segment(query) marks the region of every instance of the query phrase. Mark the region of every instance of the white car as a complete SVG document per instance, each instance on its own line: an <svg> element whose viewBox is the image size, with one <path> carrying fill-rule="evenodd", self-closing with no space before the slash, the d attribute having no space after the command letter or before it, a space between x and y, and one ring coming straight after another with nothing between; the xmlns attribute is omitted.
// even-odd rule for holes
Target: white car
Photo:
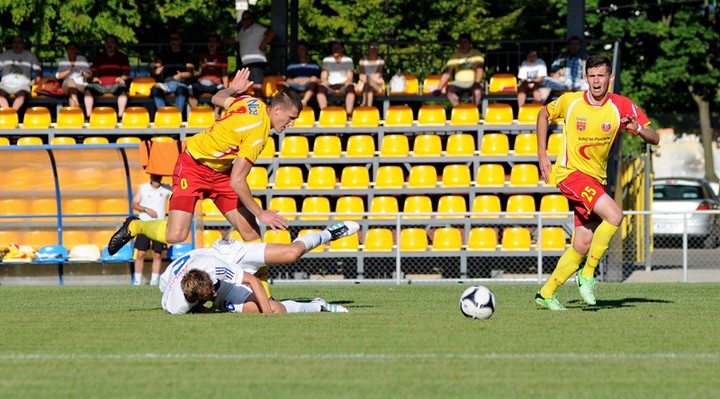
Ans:
<svg viewBox="0 0 720 399"><path fill-rule="evenodd" d="M720 199L716 195L707 180L692 178L661 178L653 180L653 200L651 210L653 211L652 226L656 244L662 244L663 239L667 240L681 238L686 228L689 243L710 248L716 247L720 236L720 221L717 214L710 212L702 212L720 209ZM687 219L687 226L684 220L686 214L680 213L672 213L660 214L656 212L693 212Z"/></svg>

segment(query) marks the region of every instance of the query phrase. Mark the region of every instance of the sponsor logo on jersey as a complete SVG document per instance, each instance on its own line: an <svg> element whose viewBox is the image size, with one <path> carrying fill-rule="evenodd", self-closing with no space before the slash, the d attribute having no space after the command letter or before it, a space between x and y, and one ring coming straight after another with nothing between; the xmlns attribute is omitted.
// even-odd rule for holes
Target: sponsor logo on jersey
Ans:
<svg viewBox="0 0 720 399"><path fill-rule="evenodd" d="M603 122L601 126L602 132L607 133L608 133L611 131L612 127L611 123L607 122Z"/></svg>
<svg viewBox="0 0 720 399"><path fill-rule="evenodd" d="M586 128L587 123L587 119L583 118L576 118L576 130L579 132L584 132Z"/></svg>
<svg viewBox="0 0 720 399"><path fill-rule="evenodd" d="M250 115L258 115L259 107L259 102L258 100L253 98L253 99L248 100L247 104L249 111Z"/></svg>

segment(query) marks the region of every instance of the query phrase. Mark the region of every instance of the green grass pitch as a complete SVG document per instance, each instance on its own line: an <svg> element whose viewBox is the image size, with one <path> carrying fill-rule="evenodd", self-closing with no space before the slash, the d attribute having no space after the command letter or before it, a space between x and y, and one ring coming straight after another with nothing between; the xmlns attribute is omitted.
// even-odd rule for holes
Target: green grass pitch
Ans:
<svg viewBox="0 0 720 399"><path fill-rule="evenodd" d="M538 286L526 284L487 284L497 298L497 312L486 321L467 320L460 314L458 300L466 285L312 285L272 287L276 297L309 300L317 296L348 306L350 314L239 315L227 314L171 316L162 313L158 288L122 286L0 287L0 398L163 398L167 397L356 398L720 398L720 285L712 284L598 284L598 306L584 306L574 286L560 288L558 297L570 309L566 312L537 311L532 301Z"/></svg>

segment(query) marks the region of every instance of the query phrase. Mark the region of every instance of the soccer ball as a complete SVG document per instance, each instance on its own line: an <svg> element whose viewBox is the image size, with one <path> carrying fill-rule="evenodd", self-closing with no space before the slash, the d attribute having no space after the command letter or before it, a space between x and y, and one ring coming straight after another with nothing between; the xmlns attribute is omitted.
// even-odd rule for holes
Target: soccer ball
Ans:
<svg viewBox="0 0 720 399"><path fill-rule="evenodd" d="M473 286L466 289L462 294L460 298L460 310L465 317L472 319L489 319L493 314L496 307L495 298L492 292L487 288L483 286Z"/></svg>

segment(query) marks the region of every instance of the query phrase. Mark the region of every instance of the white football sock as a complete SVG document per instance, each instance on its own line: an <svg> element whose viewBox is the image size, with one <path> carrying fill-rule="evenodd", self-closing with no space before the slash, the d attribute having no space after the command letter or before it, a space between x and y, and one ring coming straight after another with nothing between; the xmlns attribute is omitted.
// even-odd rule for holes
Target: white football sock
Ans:
<svg viewBox="0 0 720 399"><path fill-rule="evenodd" d="M140 285L142 282L142 273L134 273L134 279L133 283L136 285Z"/></svg>
<svg viewBox="0 0 720 399"><path fill-rule="evenodd" d="M318 233L309 233L297 238L293 242L301 241L306 247L305 253L307 253L320 245L328 243L332 237L329 231L325 230Z"/></svg>
<svg viewBox="0 0 720 399"><path fill-rule="evenodd" d="M321 303L305 302L298 302L290 300L280 302L286 307L287 313L296 313L317 312L321 312Z"/></svg>
<svg viewBox="0 0 720 399"><path fill-rule="evenodd" d="M158 273L152 273L151 277L151 281L150 284L153 285L157 285L158 283L160 274Z"/></svg>

